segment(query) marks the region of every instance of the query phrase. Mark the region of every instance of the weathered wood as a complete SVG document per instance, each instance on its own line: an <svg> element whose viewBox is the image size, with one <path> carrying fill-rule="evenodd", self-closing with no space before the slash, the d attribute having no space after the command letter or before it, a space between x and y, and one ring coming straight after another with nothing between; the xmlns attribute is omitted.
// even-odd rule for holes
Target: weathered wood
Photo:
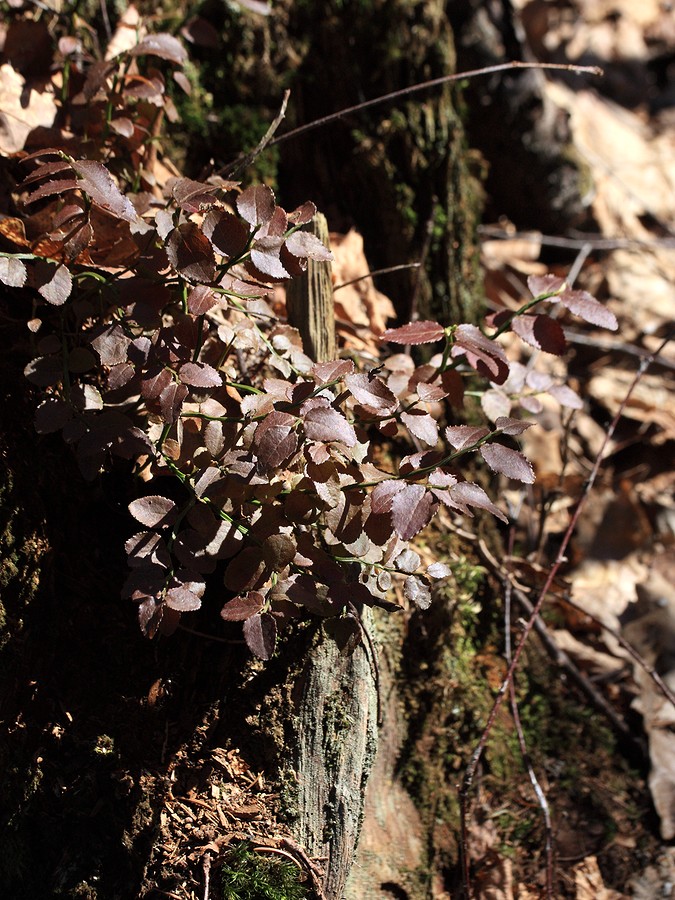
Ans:
<svg viewBox="0 0 675 900"><path fill-rule="evenodd" d="M301 697L298 708L298 736L295 766L298 780L296 837L312 856L325 859L324 892L327 900L341 900L352 865L363 819L366 783L371 769L377 744L377 698L373 666L367 649L363 644L350 656L341 656L333 639L325 638L312 651L304 670ZM370 627L371 615L364 615L364 626Z"/></svg>
<svg viewBox="0 0 675 900"><path fill-rule="evenodd" d="M305 352L314 360L320 362L335 359L337 355L333 291L330 262L309 260L307 270L304 275L291 281L287 289L287 308L289 324L299 329L303 342ZM318 212L306 229L317 235L325 246L329 248L329 235L326 217Z"/></svg>

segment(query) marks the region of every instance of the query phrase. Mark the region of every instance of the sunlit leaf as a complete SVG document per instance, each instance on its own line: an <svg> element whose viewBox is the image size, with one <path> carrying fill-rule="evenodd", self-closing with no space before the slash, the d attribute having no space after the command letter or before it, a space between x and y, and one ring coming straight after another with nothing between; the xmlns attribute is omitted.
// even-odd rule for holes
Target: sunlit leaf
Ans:
<svg viewBox="0 0 675 900"><path fill-rule="evenodd" d="M405 345L418 345L436 342L445 336L445 330L441 325L433 321L417 321L392 329L388 329L380 336L380 340Z"/></svg>
<svg viewBox="0 0 675 900"><path fill-rule="evenodd" d="M393 413L399 406L398 400L382 379L376 376L364 374L345 375L345 384L358 403L378 413Z"/></svg>
<svg viewBox="0 0 675 900"><path fill-rule="evenodd" d="M123 195L113 180L111 175L103 164L95 160L78 160L72 163L78 177L78 185L91 199L95 203L118 218L131 223L137 222L138 214L128 198Z"/></svg>
<svg viewBox="0 0 675 900"><path fill-rule="evenodd" d="M558 356L563 355L567 349L567 344L562 327L548 315L523 315L514 318L511 324L512 330L528 344L533 347Z"/></svg>
<svg viewBox="0 0 675 900"><path fill-rule="evenodd" d="M554 294L560 291L565 285L565 280L556 276L549 274L541 276L533 275L529 276L527 280L528 288L535 298L544 294Z"/></svg>
<svg viewBox="0 0 675 900"><path fill-rule="evenodd" d="M480 449L480 453L493 471L503 474L509 478L529 484L535 483L535 476L531 464L522 453L497 443L484 445Z"/></svg>
<svg viewBox="0 0 675 900"><path fill-rule="evenodd" d="M318 261L330 261L334 259L333 255L329 249L325 247L321 240L315 235L309 232L301 231L297 231L290 235L286 240L285 245L291 254L297 257L310 259Z"/></svg>
<svg viewBox="0 0 675 900"><path fill-rule="evenodd" d="M226 621L244 621L254 615L258 614L264 605L265 599L261 593L254 591L250 591L246 593L238 596L224 604L219 615Z"/></svg>
<svg viewBox="0 0 675 900"><path fill-rule="evenodd" d="M128 507L129 511L134 518L146 527L159 528L167 526L175 520L176 505L174 501L159 495L151 495L131 502Z"/></svg>
<svg viewBox="0 0 675 900"><path fill-rule="evenodd" d="M404 540L410 540L430 522L436 512L437 504L433 494L427 491L423 485L413 484L406 484L404 488L393 496L391 508L393 525L397 534Z"/></svg>
<svg viewBox="0 0 675 900"><path fill-rule="evenodd" d="M20 259L2 256L0 256L0 282L9 287L23 287L26 281L27 274L25 265Z"/></svg>
<svg viewBox="0 0 675 900"><path fill-rule="evenodd" d="M316 407L308 411L303 418L303 427L306 435L310 440L326 442L338 442L352 448L357 442L356 434L353 427L342 414L332 407Z"/></svg>
<svg viewBox="0 0 675 900"><path fill-rule="evenodd" d="M414 575L410 575L405 579L404 586L404 595L408 601L420 609L425 610L431 605L431 592L424 576Z"/></svg>
<svg viewBox="0 0 675 900"><path fill-rule="evenodd" d="M560 302L575 315L592 324L610 330L618 330L618 322L615 315L587 292L580 290L573 291L567 290L559 295Z"/></svg>
<svg viewBox="0 0 675 900"><path fill-rule="evenodd" d="M169 260L174 267L187 281L204 283L214 281L216 270L214 251L209 240L194 222L184 222L171 232L166 243L166 249Z"/></svg>
<svg viewBox="0 0 675 900"><path fill-rule="evenodd" d="M261 226L271 219L275 209L275 200L273 191L267 185L254 185L243 191L237 198L236 202L237 210L244 220L254 227Z"/></svg>
<svg viewBox="0 0 675 900"><path fill-rule="evenodd" d="M187 59L187 53L185 49L179 41L171 35L166 33L161 33L147 36L130 51L131 56L151 55L156 56L169 61L178 65L183 65Z"/></svg>

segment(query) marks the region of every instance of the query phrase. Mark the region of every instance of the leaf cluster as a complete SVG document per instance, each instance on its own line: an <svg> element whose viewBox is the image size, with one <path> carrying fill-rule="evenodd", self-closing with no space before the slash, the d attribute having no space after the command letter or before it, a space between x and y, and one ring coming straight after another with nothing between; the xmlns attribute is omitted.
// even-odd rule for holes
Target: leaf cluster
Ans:
<svg viewBox="0 0 675 900"><path fill-rule="evenodd" d="M138 60L181 66L186 54L176 38L162 34L149 37L110 62L90 62L71 101L86 100L86 142L63 140L21 158L26 174L18 190L19 215L0 221L0 281L34 306L29 324L36 351L24 374L43 394L34 419L38 434L60 432L74 451L84 478L93 479L116 457L132 461L148 490L128 507L140 530L126 542L130 572L122 593L137 604L141 629L149 637L173 633L183 615L201 608L208 578L218 573L229 595L220 612L225 622L241 622L248 647L262 660L271 657L282 623L310 614L321 616L345 653L361 641L360 609L365 605L399 609L388 597L394 579L402 578L405 599L422 609L431 604L431 582L450 573L440 562L425 568L409 544L443 506L466 516L480 508L506 522L505 514L466 473L465 459L478 453L494 472L527 484L535 480L530 462L509 443L532 424L510 415L515 408L535 412L538 394L545 390L570 407L581 403L572 391L508 361L498 336L510 329L535 348L560 355L566 348L560 324L544 312L545 304L560 305L596 325L616 327L612 316L595 299L551 276L529 279L533 296L516 313L498 313L483 327L417 322L385 331L381 341L403 347L438 342L441 350L429 363L417 365L408 351L389 355L377 369L361 370L351 357L316 364L304 353L298 331L287 324L273 301L274 285L302 275L309 260L328 261L332 255L314 235L301 229L317 212L312 202L287 213L267 185L243 185L214 176L200 182L177 176L151 186L147 165L152 147L147 107L166 110L165 76ZM455 424L469 378L490 382L482 401L491 427ZM378 462L372 437L406 435L415 450L390 467Z"/></svg>

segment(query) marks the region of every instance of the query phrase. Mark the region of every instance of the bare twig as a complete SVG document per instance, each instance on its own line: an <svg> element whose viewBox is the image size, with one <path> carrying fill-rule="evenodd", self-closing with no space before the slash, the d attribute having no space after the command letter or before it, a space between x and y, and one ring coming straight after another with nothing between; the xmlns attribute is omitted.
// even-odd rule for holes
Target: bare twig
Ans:
<svg viewBox="0 0 675 900"><path fill-rule="evenodd" d="M239 172L248 167L267 146L277 142L273 139L274 135L285 116L287 106L290 95L290 90L286 90L284 94L279 112L269 127L267 131L254 150L241 156L231 164L220 169L217 174L231 177L236 176Z"/></svg>
<svg viewBox="0 0 675 900"><path fill-rule="evenodd" d="M342 283L333 288L334 293L342 288L352 285L366 279L403 270L418 268L423 264L420 262L412 262L414 263L400 264L375 270Z"/></svg>
<svg viewBox="0 0 675 900"><path fill-rule="evenodd" d="M593 250L639 249L672 249L675 245L675 238L656 238L648 240L634 238L614 237L606 237L598 234L580 233L577 237L572 234L566 237L551 235L547 235L536 232L511 231L496 226L482 225L477 228L482 240L523 240L548 246L577 250L589 244Z"/></svg>
<svg viewBox="0 0 675 900"><path fill-rule="evenodd" d="M635 389L649 366L673 336L669 334L661 343L654 354L642 361L630 386L605 435L600 449L597 455L583 493L572 515L555 560L541 589L514 653L506 675L497 693L485 727L468 763L462 783L459 790L461 831L460 842L462 861L462 883L466 896L471 897L470 868L467 850L467 812L468 796L472 786L475 774L498 713L520 661L525 645L538 617L545 599L561 566L566 560L565 555L580 516L586 504L601 467L605 452L617 427L626 406Z"/></svg>
<svg viewBox="0 0 675 900"><path fill-rule="evenodd" d="M211 854L207 851L204 855L203 860L204 884L204 900L209 900L210 890L210 881L211 859Z"/></svg>
<svg viewBox="0 0 675 900"><path fill-rule="evenodd" d="M527 746L520 716L515 687L515 673L510 685L510 706L523 762L526 768L537 800L542 811L545 833L546 887L546 900L553 900L553 876L554 872L553 851L553 832L549 805L545 794L537 778ZM502 580L504 585L505 647L505 656L507 664L511 663L512 654L511 639L511 598L513 589L510 578L506 577ZM515 534L512 526L509 535L508 555L512 557Z"/></svg>
<svg viewBox="0 0 675 900"><path fill-rule="evenodd" d="M558 70L582 74L603 75L603 70L598 67L548 63L512 61L510 62L454 74L443 76L400 89L327 115L298 127L269 141L270 146L281 143L354 113L380 105L442 85L500 72L522 69Z"/></svg>

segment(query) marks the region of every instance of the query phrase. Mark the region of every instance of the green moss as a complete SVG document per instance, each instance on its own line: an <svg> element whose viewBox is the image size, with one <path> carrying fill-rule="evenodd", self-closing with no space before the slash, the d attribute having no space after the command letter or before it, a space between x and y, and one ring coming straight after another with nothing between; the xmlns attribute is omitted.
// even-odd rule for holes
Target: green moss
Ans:
<svg viewBox="0 0 675 900"><path fill-rule="evenodd" d="M221 893L222 900L309 900L311 895L308 889L300 880L303 876L295 864L272 854L268 855L253 850L250 844L243 842L234 847L225 855L220 869Z"/></svg>

